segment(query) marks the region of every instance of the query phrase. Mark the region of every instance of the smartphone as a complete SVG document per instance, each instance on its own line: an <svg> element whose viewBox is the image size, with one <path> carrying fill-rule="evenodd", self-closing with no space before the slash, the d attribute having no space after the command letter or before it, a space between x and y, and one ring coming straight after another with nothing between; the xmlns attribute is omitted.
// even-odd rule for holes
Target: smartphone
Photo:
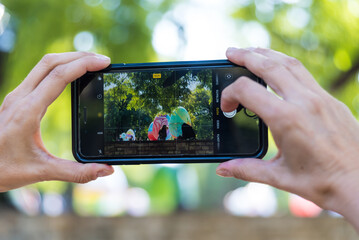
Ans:
<svg viewBox="0 0 359 240"><path fill-rule="evenodd" d="M113 64L103 70L96 72L89 72L72 83L72 141L74 157L80 162L86 163L129 164L160 163L195 163L222 162L230 159L248 157L262 158L266 154L268 142L267 128L263 121L254 113L240 105L232 112L228 113L222 112L220 106L222 90L241 76L246 76L262 85L266 86L262 79L256 76L244 67L236 65L226 60L171 62L130 64Z"/></svg>

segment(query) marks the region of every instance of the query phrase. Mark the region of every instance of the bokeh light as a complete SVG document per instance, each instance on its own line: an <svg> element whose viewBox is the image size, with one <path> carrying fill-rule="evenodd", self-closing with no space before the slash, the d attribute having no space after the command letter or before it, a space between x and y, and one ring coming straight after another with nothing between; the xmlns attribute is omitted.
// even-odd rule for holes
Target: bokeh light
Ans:
<svg viewBox="0 0 359 240"><path fill-rule="evenodd" d="M263 184L255 183L249 183L247 186L238 188L233 191L228 193L224 199L224 206L231 214L241 216L252 216L269 217L276 213L277 207L277 202L275 193L271 187Z"/></svg>
<svg viewBox="0 0 359 240"><path fill-rule="evenodd" d="M99 6L103 1L104 0L85 0L85 3L90 6L93 7Z"/></svg>
<svg viewBox="0 0 359 240"><path fill-rule="evenodd" d="M46 215L53 216L58 216L65 212L65 201L62 195L57 193L45 193L43 197L43 210Z"/></svg>
<svg viewBox="0 0 359 240"><path fill-rule="evenodd" d="M129 188L126 193L127 203L127 213L132 216L138 217L146 215L150 210L150 198L148 194L144 189L140 188Z"/></svg>
<svg viewBox="0 0 359 240"><path fill-rule="evenodd" d="M103 8L109 11L112 11L117 9L121 4L121 0L103 0L102 3Z"/></svg>
<svg viewBox="0 0 359 240"><path fill-rule="evenodd" d="M359 2L355 0L348 0L347 3L347 7L349 12L356 17L359 18Z"/></svg>
<svg viewBox="0 0 359 240"><path fill-rule="evenodd" d="M307 26L309 22L311 17L307 10L303 9L305 8L293 7L287 13L288 22L294 27L299 28L303 28Z"/></svg>
<svg viewBox="0 0 359 240"><path fill-rule="evenodd" d="M30 187L28 188L22 188L14 190L10 192L9 193L10 198L15 207L21 212L27 215L31 216L38 215L41 211L41 196L38 190L34 188Z"/></svg>
<svg viewBox="0 0 359 240"><path fill-rule="evenodd" d="M178 30L177 26L175 26L173 22L172 22L168 20L164 19L157 24L154 30L154 36L152 41L155 49L158 53L167 57L172 57L176 56L176 55L179 50L180 44L178 34Z"/></svg>
<svg viewBox="0 0 359 240"><path fill-rule="evenodd" d="M12 20L10 14L5 10L5 6L4 5L0 3L0 51L3 52L11 52L14 46L14 45L16 38L13 27L10 24Z"/></svg>
<svg viewBox="0 0 359 240"><path fill-rule="evenodd" d="M94 215L107 216L114 216L122 214L126 211L126 203L127 201L126 192L128 188L128 184L127 179L121 168L115 166L115 173L110 176L98 179L97 181L93 181L88 183L75 186L73 196L74 194L74 200L73 205L75 212L81 215L88 216Z"/></svg>
<svg viewBox="0 0 359 240"><path fill-rule="evenodd" d="M335 53L334 58L334 63L337 68L342 71L345 71L349 70L352 66L351 58L350 57L346 50L342 49L338 49Z"/></svg>
<svg viewBox="0 0 359 240"><path fill-rule="evenodd" d="M291 212L294 216L301 217L315 217L319 215L321 212L323 210L312 202L305 199L299 196L294 194L290 194L289 203L289 208Z"/></svg>
<svg viewBox="0 0 359 240"><path fill-rule="evenodd" d="M74 39L73 43L76 50L79 51L89 51L93 49L94 47L95 40L94 36L91 32L85 31L81 32L79 32L74 38Z"/></svg>

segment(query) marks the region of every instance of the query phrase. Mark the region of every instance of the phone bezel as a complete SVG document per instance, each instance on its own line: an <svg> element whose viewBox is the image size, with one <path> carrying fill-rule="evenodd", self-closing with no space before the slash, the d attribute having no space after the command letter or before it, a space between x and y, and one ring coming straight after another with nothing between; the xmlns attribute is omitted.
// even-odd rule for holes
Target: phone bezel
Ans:
<svg viewBox="0 0 359 240"><path fill-rule="evenodd" d="M120 158L108 157L104 156L98 157L84 157L79 151L79 133L78 103L77 86L76 82L71 82L71 92L72 124L72 149L74 157L78 162L85 163L104 163L112 165L150 164L171 163L215 163L222 162L236 158L252 157L253 158L263 158L268 149L268 129L264 122L259 118L260 143L258 151L254 154L247 154L227 156L207 156L195 157L197 156L189 157L175 157L161 156L153 158L154 157L133 157L135 156ZM165 62L134 63L128 64L124 63L120 64L111 64L106 68L96 72L103 73L112 70L150 69L155 68L195 67L199 67L203 66L214 67L237 67L239 66L227 60L206 60L204 61L187 61ZM258 81L264 86L266 86L263 80L257 77Z"/></svg>

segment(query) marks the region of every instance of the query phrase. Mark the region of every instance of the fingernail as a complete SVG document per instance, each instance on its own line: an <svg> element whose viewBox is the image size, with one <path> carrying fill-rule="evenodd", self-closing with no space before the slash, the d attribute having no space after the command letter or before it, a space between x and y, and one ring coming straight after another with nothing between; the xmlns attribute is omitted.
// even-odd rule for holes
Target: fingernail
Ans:
<svg viewBox="0 0 359 240"><path fill-rule="evenodd" d="M233 175L229 170L222 168L221 169L217 169L216 174L223 177L233 177Z"/></svg>
<svg viewBox="0 0 359 240"><path fill-rule="evenodd" d="M233 50L237 50L239 48L233 47L229 47L228 50L233 51Z"/></svg>
<svg viewBox="0 0 359 240"><path fill-rule="evenodd" d="M253 51L257 48L252 47L248 47L247 49L246 47L246 50Z"/></svg>
<svg viewBox="0 0 359 240"><path fill-rule="evenodd" d="M103 171L99 171L97 174L97 177L104 177L110 175L111 175L112 172L107 171L105 170L101 170Z"/></svg>
<svg viewBox="0 0 359 240"><path fill-rule="evenodd" d="M104 55L98 54L97 53L97 58L101 60L102 61L110 61L110 58Z"/></svg>
<svg viewBox="0 0 359 240"><path fill-rule="evenodd" d="M233 51L239 50L237 48L233 47L229 47L227 50L227 54L230 53L235 52Z"/></svg>

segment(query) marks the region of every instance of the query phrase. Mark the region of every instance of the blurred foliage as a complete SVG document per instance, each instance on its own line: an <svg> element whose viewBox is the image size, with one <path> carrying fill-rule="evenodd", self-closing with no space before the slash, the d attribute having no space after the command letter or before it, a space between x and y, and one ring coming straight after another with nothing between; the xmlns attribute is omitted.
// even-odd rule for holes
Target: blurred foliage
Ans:
<svg viewBox="0 0 359 240"><path fill-rule="evenodd" d="M141 62L156 61L157 57L151 43L153 28L166 12L174 8L179 1L171 0L50 0L46 1L30 0L1 0L14 20L16 31L16 41L13 50L6 59L0 87L0 99L17 86L45 53L75 51L74 38L81 32L88 32L93 35L94 42L91 50L111 57L113 63L128 62ZM232 10L233 21L238 23L238 32L246 25L253 23L263 26L269 35L271 48L300 59L321 85L359 114L359 85L357 81L359 69L359 4L357 0L325 0L321 1L309 0L242 0L236 2ZM191 196L193 200L187 206L205 209L221 206L224 194L246 183L233 179L223 179L214 175L216 164L197 164L195 165L170 168L147 166L126 166L122 167L130 185L144 188L151 197L151 212L164 214L176 210L184 204L183 195ZM62 158L73 159L71 151L71 129L70 92L68 88L49 108L41 126L42 134L46 147L54 154ZM37 184L40 191L69 192L65 189L72 186L58 181ZM203 100L203 92L198 91L198 96L194 97L193 101ZM267 158L273 156L277 150L271 146ZM286 198L288 194L278 193L282 198ZM282 199L280 205L288 204Z"/></svg>
<svg viewBox="0 0 359 240"><path fill-rule="evenodd" d="M245 24L249 21L258 21L266 28L271 38L271 48L299 59L308 69L322 86L329 91L346 104L353 110L359 111L359 104L353 105L353 99L358 93L359 88L357 84L353 84L359 71L359 3L355 0L348 0L340 1L330 0L318 1L312 0L290 1L258 0L254 1L248 0L243 6L240 2L238 9L233 12L233 18L238 20L241 24ZM285 2L292 2L295 4L288 4Z"/></svg>
<svg viewBox="0 0 359 240"><path fill-rule="evenodd" d="M176 210L179 204L178 199L178 186L176 176L176 172L174 169L166 168L160 168L157 172L152 181L151 184L147 190L151 198L151 211L154 213L164 214L168 214Z"/></svg>

